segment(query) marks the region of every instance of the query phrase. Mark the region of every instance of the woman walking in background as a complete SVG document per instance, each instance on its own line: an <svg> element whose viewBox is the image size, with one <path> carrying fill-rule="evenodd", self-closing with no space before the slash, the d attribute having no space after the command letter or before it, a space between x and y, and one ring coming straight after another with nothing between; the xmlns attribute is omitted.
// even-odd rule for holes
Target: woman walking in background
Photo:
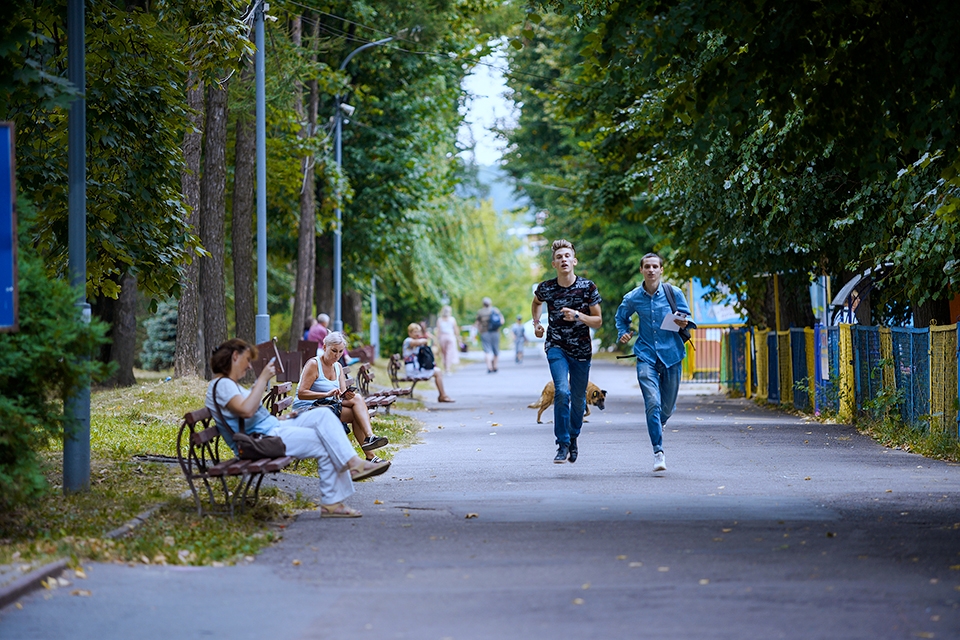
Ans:
<svg viewBox="0 0 960 640"><path fill-rule="evenodd" d="M452 371L452 365L459 364L460 330L455 317L452 316L452 308L448 305L444 305L441 309L436 328L439 344L443 359L443 372L449 375Z"/></svg>

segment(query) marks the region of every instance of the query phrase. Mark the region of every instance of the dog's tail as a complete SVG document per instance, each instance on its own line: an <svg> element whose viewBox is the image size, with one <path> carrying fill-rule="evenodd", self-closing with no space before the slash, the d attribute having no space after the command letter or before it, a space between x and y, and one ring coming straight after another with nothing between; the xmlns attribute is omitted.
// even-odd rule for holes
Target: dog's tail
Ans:
<svg viewBox="0 0 960 640"><path fill-rule="evenodd" d="M529 408L535 408L533 409L539 408L544 405L545 398L545 394L541 392L541 394L537 401L527 406Z"/></svg>

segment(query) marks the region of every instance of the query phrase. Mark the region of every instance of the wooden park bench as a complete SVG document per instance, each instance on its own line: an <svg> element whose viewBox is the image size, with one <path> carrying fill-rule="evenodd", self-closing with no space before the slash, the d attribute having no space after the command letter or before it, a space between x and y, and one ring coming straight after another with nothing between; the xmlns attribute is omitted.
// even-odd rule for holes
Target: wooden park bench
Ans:
<svg viewBox="0 0 960 640"><path fill-rule="evenodd" d="M374 374L370 363L365 363L360 366L357 373L356 382L357 386L360 393L363 397L366 405L369 409L378 409L383 408L385 413L390 414L390 407L397 399L398 395L407 395L408 390L404 389L394 389L375 391L370 391L370 384L374 378Z"/></svg>
<svg viewBox="0 0 960 640"><path fill-rule="evenodd" d="M201 494L205 491L210 504L207 513L227 513L231 516L238 511L242 512L246 505L254 506L258 500L260 487L265 474L278 472L295 462L296 458L289 456L256 460L241 460L235 457L221 459L221 437L210 410L205 407L185 413L177 438L177 458L194 498L200 516L204 515L204 507ZM287 382L273 386L264 399L264 406L277 416L294 401L289 395L292 385ZM232 456L232 451L224 444L222 448ZM218 501L219 494L223 497L222 502Z"/></svg>
<svg viewBox="0 0 960 640"><path fill-rule="evenodd" d="M418 381L419 383L423 379L409 378L405 376L405 365L400 354L392 354L388 366L388 372L393 388L399 392L398 395L411 395ZM410 383L409 387L405 389L401 387L401 383Z"/></svg>

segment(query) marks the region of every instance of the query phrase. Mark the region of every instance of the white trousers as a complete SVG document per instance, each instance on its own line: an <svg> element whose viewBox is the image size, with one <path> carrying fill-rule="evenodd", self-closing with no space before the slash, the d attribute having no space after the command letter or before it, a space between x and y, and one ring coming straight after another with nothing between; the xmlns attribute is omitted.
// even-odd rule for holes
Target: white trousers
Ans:
<svg viewBox="0 0 960 640"><path fill-rule="evenodd" d="M281 420L271 435L281 436L286 448L286 455L303 459L312 458L317 459L321 503L327 505L341 502L355 492L348 466L348 461L357 455L347 438L342 424L332 411L320 407L302 413L298 417L286 420Z"/></svg>

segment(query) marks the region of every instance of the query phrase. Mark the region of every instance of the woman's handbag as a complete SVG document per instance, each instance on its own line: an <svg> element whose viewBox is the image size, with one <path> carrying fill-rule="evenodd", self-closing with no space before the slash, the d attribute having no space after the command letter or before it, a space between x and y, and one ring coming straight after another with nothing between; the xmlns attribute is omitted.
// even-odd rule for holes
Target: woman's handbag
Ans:
<svg viewBox="0 0 960 640"><path fill-rule="evenodd" d="M257 433L253 434L246 434L244 430L244 418L238 417L239 432L232 434L232 438L237 447L238 458L246 460L256 460L264 458L274 458L281 457L286 454L285 445L279 436L269 436ZM217 399L216 388L222 378L215 381L212 395L219 419L228 430L229 428Z"/></svg>
<svg viewBox="0 0 960 640"><path fill-rule="evenodd" d="M331 409L339 420L341 416L342 410L342 401L338 398L329 397L319 399L313 402L313 407L325 407Z"/></svg>

